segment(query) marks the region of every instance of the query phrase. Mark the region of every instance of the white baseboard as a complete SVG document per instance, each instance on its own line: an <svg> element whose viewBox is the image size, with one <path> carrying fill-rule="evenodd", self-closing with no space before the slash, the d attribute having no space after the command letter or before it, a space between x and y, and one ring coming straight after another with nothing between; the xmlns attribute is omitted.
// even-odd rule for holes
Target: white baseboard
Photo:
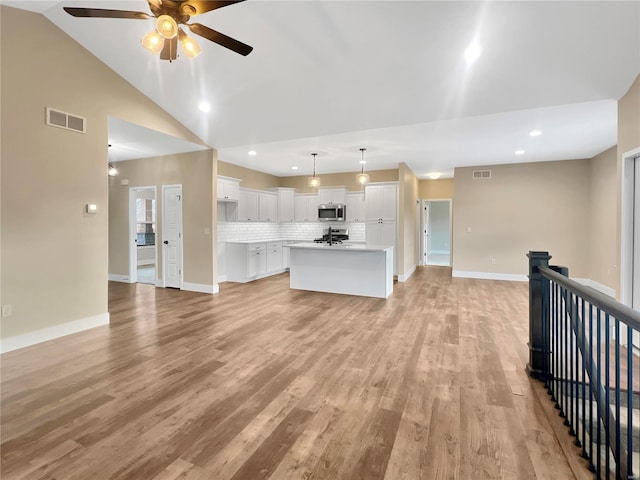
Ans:
<svg viewBox="0 0 640 480"><path fill-rule="evenodd" d="M128 275L112 274L108 274L108 279L109 281L113 281L127 283L132 283Z"/></svg>
<svg viewBox="0 0 640 480"><path fill-rule="evenodd" d="M200 293L213 294L219 292L219 285L207 285L191 283L183 282L181 286L181 290L191 291Z"/></svg>
<svg viewBox="0 0 640 480"><path fill-rule="evenodd" d="M481 279L494 280L515 281L528 282L528 275L516 274L494 273L486 272L462 271L452 270L452 277L463 278L470 278Z"/></svg>
<svg viewBox="0 0 640 480"><path fill-rule="evenodd" d="M2 338L0 342L0 353L4 353L44 342L93 328L109 324L109 312L49 327L24 334L6 338Z"/></svg>
<svg viewBox="0 0 640 480"><path fill-rule="evenodd" d="M164 280L162 279L156 279L155 282L155 286L160 288L164 288L165 287Z"/></svg>
<svg viewBox="0 0 640 480"><path fill-rule="evenodd" d="M448 250L432 250L428 253L431 255L431 254L450 255L450 251Z"/></svg>
<svg viewBox="0 0 640 480"><path fill-rule="evenodd" d="M598 282L591 279L585 278L572 278L572 280L576 281L586 286L588 286L598 291L615 299L616 297L616 293L615 289L606 286Z"/></svg>
<svg viewBox="0 0 640 480"><path fill-rule="evenodd" d="M149 260L137 260L137 266L151 265L155 265L155 260L151 259Z"/></svg>
<svg viewBox="0 0 640 480"><path fill-rule="evenodd" d="M409 278L415 271L416 267L416 265L413 265L409 271L404 275L397 275L397 278L398 282L406 282Z"/></svg>

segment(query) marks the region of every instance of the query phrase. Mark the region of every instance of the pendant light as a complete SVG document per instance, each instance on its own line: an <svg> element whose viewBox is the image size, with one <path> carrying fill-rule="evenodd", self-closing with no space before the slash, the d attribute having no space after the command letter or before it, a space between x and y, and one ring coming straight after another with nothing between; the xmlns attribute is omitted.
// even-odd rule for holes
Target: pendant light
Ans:
<svg viewBox="0 0 640 480"><path fill-rule="evenodd" d="M312 177L308 177L308 186L311 187L316 188L320 186L321 184L320 178L316 175L316 159L317 153L312 153L313 159L313 175Z"/></svg>
<svg viewBox="0 0 640 480"><path fill-rule="evenodd" d="M369 175L365 173L364 172L364 166L366 162L364 158L364 153L366 149L367 148L360 148L361 154L361 162L360 160L361 168L361 173L360 173L356 175L356 180L360 185L364 185L369 182Z"/></svg>

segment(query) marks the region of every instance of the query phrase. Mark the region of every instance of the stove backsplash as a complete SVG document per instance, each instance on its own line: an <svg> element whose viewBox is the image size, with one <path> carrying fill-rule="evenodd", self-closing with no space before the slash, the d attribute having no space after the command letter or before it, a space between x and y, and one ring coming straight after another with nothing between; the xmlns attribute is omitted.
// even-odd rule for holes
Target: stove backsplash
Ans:
<svg viewBox="0 0 640 480"><path fill-rule="evenodd" d="M290 223L284 223L280 224L271 222L219 222L217 228L217 242L222 242L240 240L260 240L274 238L279 238L295 240L307 240L312 241L326 233L327 224L318 222ZM365 242L365 223L346 223L341 223L340 228L347 228L349 231L349 241Z"/></svg>

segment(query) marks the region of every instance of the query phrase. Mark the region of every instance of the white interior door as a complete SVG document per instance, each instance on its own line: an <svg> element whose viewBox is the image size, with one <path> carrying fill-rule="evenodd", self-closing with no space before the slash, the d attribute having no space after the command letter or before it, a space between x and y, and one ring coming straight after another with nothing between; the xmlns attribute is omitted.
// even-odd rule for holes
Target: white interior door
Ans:
<svg viewBox="0 0 640 480"><path fill-rule="evenodd" d="M162 204L163 218L162 236L163 244L163 274L165 287L181 288L182 276L182 185L173 185L171 186L163 186L163 206Z"/></svg>
<svg viewBox="0 0 640 480"><path fill-rule="evenodd" d="M423 207L423 249L424 247L423 255L423 264L426 265L428 264L428 257L431 250L429 228L430 230L430 203L425 200Z"/></svg>

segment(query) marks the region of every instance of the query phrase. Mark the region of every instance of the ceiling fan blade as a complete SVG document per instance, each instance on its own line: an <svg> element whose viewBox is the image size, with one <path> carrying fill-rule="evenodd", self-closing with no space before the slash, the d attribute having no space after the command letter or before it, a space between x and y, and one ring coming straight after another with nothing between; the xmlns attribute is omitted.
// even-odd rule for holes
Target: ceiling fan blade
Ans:
<svg viewBox="0 0 640 480"><path fill-rule="evenodd" d="M177 36L170 39L165 39L163 48L160 54L160 60L167 60L171 61L177 59L178 42L178 38Z"/></svg>
<svg viewBox="0 0 640 480"><path fill-rule="evenodd" d="M194 16L202 14L213 10L244 1L245 0L225 1L192 0L188 0L183 2L180 8L182 13L190 16Z"/></svg>
<svg viewBox="0 0 640 480"><path fill-rule="evenodd" d="M200 36L240 54L244 56L248 55L254 48L230 37L198 23L188 25L192 32Z"/></svg>
<svg viewBox="0 0 640 480"><path fill-rule="evenodd" d="M105 9L81 8L67 7L63 7L64 11L75 17L109 18L136 19L145 19L152 18L148 14L141 12L117 10Z"/></svg>

